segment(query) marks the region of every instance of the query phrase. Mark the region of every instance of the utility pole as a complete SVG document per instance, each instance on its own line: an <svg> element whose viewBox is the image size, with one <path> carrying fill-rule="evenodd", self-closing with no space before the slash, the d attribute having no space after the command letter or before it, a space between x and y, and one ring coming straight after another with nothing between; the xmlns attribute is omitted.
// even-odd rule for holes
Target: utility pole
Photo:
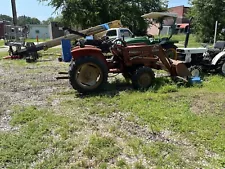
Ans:
<svg viewBox="0 0 225 169"><path fill-rule="evenodd" d="M17 17L16 4L15 0L11 0L12 10L13 17L13 21L15 36L15 41L18 41L19 40L18 35L18 28L16 27L17 25Z"/></svg>
<svg viewBox="0 0 225 169"><path fill-rule="evenodd" d="M17 16L16 5L15 0L11 0L12 7L13 21L14 26L18 25L17 24Z"/></svg>

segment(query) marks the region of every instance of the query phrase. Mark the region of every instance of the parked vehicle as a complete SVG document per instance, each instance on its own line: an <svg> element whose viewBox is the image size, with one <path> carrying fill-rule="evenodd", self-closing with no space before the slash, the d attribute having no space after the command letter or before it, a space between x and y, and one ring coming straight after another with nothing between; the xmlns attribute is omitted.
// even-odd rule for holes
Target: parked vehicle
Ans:
<svg viewBox="0 0 225 169"><path fill-rule="evenodd" d="M190 72L191 72L192 76L200 76L201 72L213 72L218 73L224 76L225 76L225 41L217 41L214 46L213 48L206 48L208 47L202 48L186 48L188 45L189 36L190 32L190 24L192 19L190 19L189 28L186 36L184 48L177 48L178 60L182 61L188 67Z"/></svg>
<svg viewBox="0 0 225 169"><path fill-rule="evenodd" d="M140 43L144 43L148 45L158 44L162 46L163 49L165 49L167 54L170 58L177 59L177 55L176 52L177 46L174 44L179 42L177 41L171 40L172 37L175 30L175 25L177 17L177 14L173 13L163 12L151 12L153 13L146 14L142 16L144 18L150 23L152 24L152 19L160 21L158 29L159 29L159 34L157 38L151 35L141 36L142 37L134 36L134 34L127 28L122 28L110 29L106 32L105 36L109 37L110 39L113 38L121 38L125 40L127 44ZM169 36L161 38L160 33L161 30L163 25L163 21L168 18L172 19L171 31L170 32Z"/></svg>
<svg viewBox="0 0 225 169"><path fill-rule="evenodd" d="M123 37L126 41L127 38L131 38L135 36L134 35L130 30L131 29L125 28L113 28L108 30L107 29L105 36L106 36L110 39L123 39Z"/></svg>
<svg viewBox="0 0 225 169"><path fill-rule="evenodd" d="M178 60L183 61L189 69L193 77L194 76L200 76L201 72L213 72L218 73L224 76L225 76L225 53L224 49L225 45L225 41L218 41L214 46L214 48L178 48L177 50L178 56Z"/></svg>

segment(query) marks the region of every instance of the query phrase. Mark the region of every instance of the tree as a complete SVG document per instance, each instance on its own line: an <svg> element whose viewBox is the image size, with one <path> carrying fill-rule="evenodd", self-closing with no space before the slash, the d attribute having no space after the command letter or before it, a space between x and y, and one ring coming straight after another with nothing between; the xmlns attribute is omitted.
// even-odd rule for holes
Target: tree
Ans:
<svg viewBox="0 0 225 169"><path fill-rule="evenodd" d="M63 23L67 26L79 25L83 28L86 28L104 23L114 20L121 19L124 26L127 26L133 30L135 34L140 35L145 34L146 32L147 25L141 16L142 14L151 12L152 11L162 11L165 4L163 0L90 0L37 0L43 2L45 1L49 3L49 5L53 6L56 10L62 8L62 18Z"/></svg>
<svg viewBox="0 0 225 169"><path fill-rule="evenodd" d="M19 20L17 22L19 26L23 26L27 24L40 24L41 23L39 19L35 18L34 18L27 16L23 15L25 16L20 16L16 19Z"/></svg>
<svg viewBox="0 0 225 169"><path fill-rule="evenodd" d="M62 16L56 16L58 17L53 18L55 17L50 17L46 20L42 21L42 24L48 25L50 22L62 22Z"/></svg>
<svg viewBox="0 0 225 169"><path fill-rule="evenodd" d="M12 22L12 17L8 16L9 15L4 15L0 14L0 20L2 20Z"/></svg>
<svg viewBox="0 0 225 169"><path fill-rule="evenodd" d="M218 27L218 32L222 32L221 31L225 26L225 18L223 17L225 14L225 0L206 0L202 1L198 0L191 0L190 2L192 6L189 16L193 16L193 28L197 36L197 39L200 41L206 42L213 41L214 34L215 22L217 21L220 23Z"/></svg>

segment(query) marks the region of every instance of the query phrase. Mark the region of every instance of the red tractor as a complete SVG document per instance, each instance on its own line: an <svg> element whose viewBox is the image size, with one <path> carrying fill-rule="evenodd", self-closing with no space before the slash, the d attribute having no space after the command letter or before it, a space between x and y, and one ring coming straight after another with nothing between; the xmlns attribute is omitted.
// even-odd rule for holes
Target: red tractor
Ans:
<svg viewBox="0 0 225 169"><path fill-rule="evenodd" d="M160 45L154 45L150 46L142 43L138 44L128 44L124 41L120 39L117 39L112 42L110 50L111 50L112 56L110 59L106 59L101 50L95 46L87 45L78 46L72 49L72 60L70 65L69 74L69 79L71 84L74 89L81 93L86 93L91 92L98 91L104 86L107 81L108 77L108 73L122 73L125 78L131 79L134 89L147 89L152 85L155 78L155 75L152 69L162 69L168 71L172 77L179 77L186 78L190 76L190 73L186 67L182 62L170 59L166 56L165 52Z"/></svg>

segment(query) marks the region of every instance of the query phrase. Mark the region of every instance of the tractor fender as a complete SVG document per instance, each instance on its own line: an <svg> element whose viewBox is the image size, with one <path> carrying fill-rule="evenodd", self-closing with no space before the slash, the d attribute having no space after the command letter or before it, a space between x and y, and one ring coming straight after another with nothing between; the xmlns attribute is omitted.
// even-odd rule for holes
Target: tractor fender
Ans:
<svg viewBox="0 0 225 169"><path fill-rule="evenodd" d="M225 51L223 51L221 52L214 57L211 64L214 65L216 65L219 60L224 57L225 57Z"/></svg>
<svg viewBox="0 0 225 169"><path fill-rule="evenodd" d="M81 57L88 56L96 57L101 60L106 64L107 64L106 58L105 57L102 53L101 49L97 48L93 46L86 45L85 47L81 48L82 47L77 47L73 48L73 51L72 49L71 53L73 60L76 60Z"/></svg>

